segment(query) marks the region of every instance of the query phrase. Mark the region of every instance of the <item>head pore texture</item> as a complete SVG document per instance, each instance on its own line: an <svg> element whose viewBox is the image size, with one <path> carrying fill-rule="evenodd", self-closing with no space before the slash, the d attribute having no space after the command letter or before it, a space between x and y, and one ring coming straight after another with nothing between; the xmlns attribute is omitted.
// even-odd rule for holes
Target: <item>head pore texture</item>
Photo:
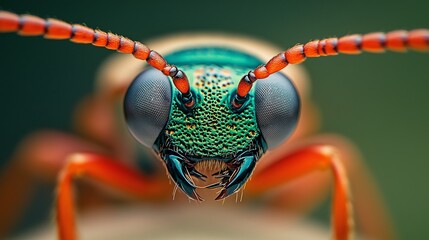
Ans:
<svg viewBox="0 0 429 240"><path fill-rule="evenodd" d="M258 64L258 60L248 55L232 50L221 48L199 48L178 52L181 54L170 54L171 62L181 67L187 73L193 92L197 98L197 105L188 113L182 110L176 93L172 105L170 118L161 136L164 146L179 152L192 159L198 160L230 159L247 149L255 148L255 141L261 134L257 125L253 93L249 95L250 99L242 111L237 113L231 109L230 104L231 95L236 88L238 81L249 69L253 65ZM180 61L186 57L186 62Z"/></svg>

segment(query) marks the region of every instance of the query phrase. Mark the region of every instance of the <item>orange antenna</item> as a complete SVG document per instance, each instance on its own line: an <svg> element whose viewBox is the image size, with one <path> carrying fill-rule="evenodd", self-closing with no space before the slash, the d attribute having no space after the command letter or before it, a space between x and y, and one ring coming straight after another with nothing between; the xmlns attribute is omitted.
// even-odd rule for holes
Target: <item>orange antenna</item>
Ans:
<svg viewBox="0 0 429 240"><path fill-rule="evenodd" d="M272 74L281 70L290 64L299 64L303 62L308 58L337 55L338 53L349 54L359 54L363 51L377 53L384 52L386 49L394 51L403 52L409 49L420 51L429 51L429 29L418 29L407 32L403 30L392 31L386 34L381 32L371 33L362 35L358 34L350 35L339 38L329 38L321 40L317 40L311 41L305 44L300 44L280 53L271 59L264 65L258 67L251 71L241 79L238 85L236 97L233 100L232 105L237 108L241 106L246 99L247 95L251 89L253 84L256 80L266 78Z"/></svg>
<svg viewBox="0 0 429 240"><path fill-rule="evenodd" d="M182 93L182 100L186 107L191 108L195 103L191 93L188 79L185 73L173 65L169 65L163 57L158 53L150 49L145 45L140 42L131 40L125 37L99 30L95 30L85 26L77 24L71 24L55 19L49 18L45 20L36 16L30 15L19 15L5 11L0 11L0 32L16 32L23 36L38 36L42 35L48 39L70 39L73 43L91 44L95 46L102 47L111 50L115 50L121 53L132 54L136 59L144 60L153 67L161 71L165 75L171 77L175 86Z"/></svg>

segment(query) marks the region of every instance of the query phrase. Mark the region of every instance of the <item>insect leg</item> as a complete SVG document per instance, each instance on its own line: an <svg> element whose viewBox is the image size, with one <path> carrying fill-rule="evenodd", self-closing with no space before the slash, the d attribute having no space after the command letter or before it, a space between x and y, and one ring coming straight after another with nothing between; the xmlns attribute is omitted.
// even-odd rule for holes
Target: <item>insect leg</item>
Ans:
<svg viewBox="0 0 429 240"><path fill-rule="evenodd" d="M68 159L68 163L61 173L59 179L57 191L56 216L59 234L59 239L64 240L71 240L76 239L76 233L74 217L73 188L73 179L78 178L82 178L92 180L121 191L128 195L140 198L157 198L164 197L168 191L164 189L168 186L168 182L163 182L155 181L128 167L119 162L121 161L98 154L89 154L73 154Z"/></svg>
<svg viewBox="0 0 429 240"><path fill-rule="evenodd" d="M255 177L259 176L258 170L263 171L263 169L279 161L284 161L286 156L300 148L316 144L328 145L334 147L347 172L353 199L353 205L356 221L356 228L358 233L374 239L397 239L396 235L388 213L383 200L371 175L363 160L355 146L349 140L335 134L322 134L285 143L281 146L269 152L261 159L260 164L255 172ZM283 209L289 213L300 214L304 214L308 212L326 197L326 194L331 181L329 173L320 171L299 178L291 182L284 183L283 186L277 189L268 189L269 193L262 196L266 201L267 206L277 209ZM254 177L251 183L265 180ZM252 192L246 192L247 196Z"/></svg>
<svg viewBox="0 0 429 240"><path fill-rule="evenodd" d="M29 202L33 199L35 193L40 185L49 184L55 182L58 173L65 164L65 157L72 153L79 151L104 152L102 148L79 137L53 130L42 130L34 133L25 138L19 145L16 150L12 155L8 165L0 173L0 213L0 238L2 239L21 220L20 218Z"/></svg>
<svg viewBox="0 0 429 240"><path fill-rule="evenodd" d="M343 164L336 153L333 147L326 145L311 145L299 149L285 156L282 161L277 161L259 172L254 174L253 180L248 183L246 189L253 194L258 193L262 193L268 189L276 187L304 175L317 170L330 170L334 178L334 185L333 208L332 212L334 233L334 239L350 239L353 231L353 216L349 184Z"/></svg>

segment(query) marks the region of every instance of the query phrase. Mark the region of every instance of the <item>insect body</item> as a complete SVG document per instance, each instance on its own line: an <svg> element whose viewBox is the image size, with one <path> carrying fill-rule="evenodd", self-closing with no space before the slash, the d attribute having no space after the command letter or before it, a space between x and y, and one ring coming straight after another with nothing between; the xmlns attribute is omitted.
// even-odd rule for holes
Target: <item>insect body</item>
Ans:
<svg viewBox="0 0 429 240"><path fill-rule="evenodd" d="M334 147L324 144L310 144L279 155L279 159L259 171L254 168L264 153L282 142L292 133L298 121L300 101L293 83L280 71L290 64L299 64L307 58L334 55L339 53L356 54L362 51L379 52L385 49L400 51L407 49L429 50L429 30L399 31L350 36L312 41L302 45L298 45L278 54L265 64L256 57L243 51L215 45L177 49L164 58L141 43L124 37L78 25L73 25L54 19L47 20L27 15L20 16L9 12L0 12L0 31L17 31L24 35L43 35L47 38L66 39L79 43L85 43L133 55L138 59L147 61L152 67L141 72L130 85L124 100L124 111L130 133L141 143L154 149L164 164L171 179L187 196L198 201L202 200L197 192L196 180L204 181L208 176L200 170L202 165L208 166L209 172L219 181L204 187L222 189L216 199L223 199L239 191L246 185L246 190L255 195L316 170L327 170L332 172L335 183L333 202L334 235L335 239L349 239L352 227L352 214L349 185L343 161ZM72 154L59 179L57 201L57 219L60 239L76 239L71 187L73 178L84 176L140 197L163 196L163 183L152 181L140 173L128 168L112 157L93 153ZM252 174L253 180L248 181Z"/></svg>

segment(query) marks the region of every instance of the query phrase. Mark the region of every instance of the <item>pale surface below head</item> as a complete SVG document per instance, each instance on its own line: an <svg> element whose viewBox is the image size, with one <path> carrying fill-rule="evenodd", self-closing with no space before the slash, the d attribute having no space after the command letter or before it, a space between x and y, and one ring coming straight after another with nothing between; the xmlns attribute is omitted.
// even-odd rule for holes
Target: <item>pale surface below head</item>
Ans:
<svg viewBox="0 0 429 240"><path fill-rule="evenodd" d="M84 239L99 240L134 239L149 239L153 240L164 239L184 239L188 240L197 239L215 240L234 239L268 239L272 240L297 239L330 239L330 232L328 227L305 221L299 218L289 216L285 213L271 213L259 210L247 211L226 206L218 207L197 206L192 204L184 207L127 207L120 209L111 209L81 216L78 222L79 235ZM56 230L53 223L15 239L23 239L43 240L56 239Z"/></svg>

